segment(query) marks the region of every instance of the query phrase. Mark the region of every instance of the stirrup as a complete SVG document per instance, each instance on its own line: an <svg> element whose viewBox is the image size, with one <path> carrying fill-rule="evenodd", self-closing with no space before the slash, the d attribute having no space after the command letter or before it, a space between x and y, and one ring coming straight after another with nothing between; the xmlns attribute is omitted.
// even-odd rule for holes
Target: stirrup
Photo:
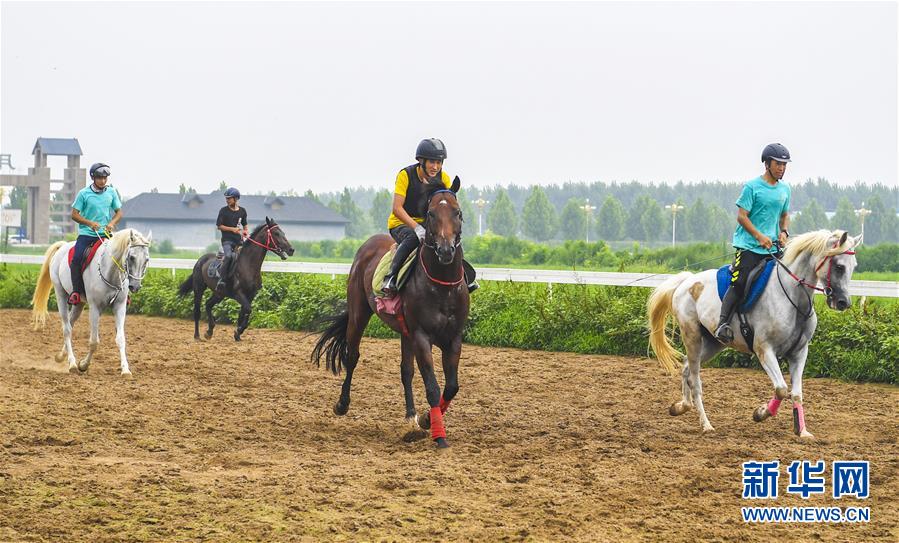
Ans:
<svg viewBox="0 0 899 543"><path fill-rule="evenodd" d="M733 332L728 323L722 323L715 332L715 336L719 341L724 342L730 342L734 340L734 336Z"/></svg>
<svg viewBox="0 0 899 543"><path fill-rule="evenodd" d="M395 295L398 290L398 286L396 276L392 275L388 275L384 280L381 289L383 293L389 296Z"/></svg>
<svg viewBox="0 0 899 543"><path fill-rule="evenodd" d="M481 287L480 286L476 279L475 281L467 285L469 293L470 293L476 290Z"/></svg>

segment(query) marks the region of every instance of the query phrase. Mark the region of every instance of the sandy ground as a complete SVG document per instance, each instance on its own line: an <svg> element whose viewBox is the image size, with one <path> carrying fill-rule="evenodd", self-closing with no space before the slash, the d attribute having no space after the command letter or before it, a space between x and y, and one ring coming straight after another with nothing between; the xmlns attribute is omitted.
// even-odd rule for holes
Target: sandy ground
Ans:
<svg viewBox="0 0 899 543"><path fill-rule="evenodd" d="M772 393L770 383L760 370L708 369L703 372L706 407L717 433L701 436L695 411L675 419L667 414L668 405L679 397L679 381L664 374L653 360L464 347L460 373L461 389L446 418L451 450L439 453L429 440L405 443L398 341L364 340L349 414L341 419L331 413L341 381L308 361L312 340L299 333L251 329L237 345L230 326L220 326L211 342L194 343L191 322L134 316L127 319L132 381L120 377L111 316L103 317L101 345L88 374L71 375L52 359L62 339L55 314L44 332L31 332L26 311L3 310L0 319L0 541L442 541L594 540L599 541L895 541L899 540L899 388L810 378L805 385L808 424L818 441L802 443L792 435L789 403L777 418L756 425L751 411ZM858 459L871 461L871 499L813 497L805 501L786 493L786 466L781 467L781 497L764 505L870 506L872 521L866 524L747 525L741 519L740 506L760 504L741 499L743 460L827 460ZM86 351L86 319L76 325L76 355ZM415 383L419 409L425 406L420 376Z"/></svg>

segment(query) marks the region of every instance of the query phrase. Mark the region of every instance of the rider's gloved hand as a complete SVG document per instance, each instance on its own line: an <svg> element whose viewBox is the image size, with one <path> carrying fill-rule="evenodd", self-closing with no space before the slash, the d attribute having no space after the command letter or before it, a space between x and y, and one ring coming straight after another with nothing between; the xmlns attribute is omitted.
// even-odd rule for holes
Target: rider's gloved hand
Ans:
<svg viewBox="0 0 899 543"><path fill-rule="evenodd" d="M424 227L420 224L415 227L415 232L418 237L421 241L424 241L426 235L426 231Z"/></svg>

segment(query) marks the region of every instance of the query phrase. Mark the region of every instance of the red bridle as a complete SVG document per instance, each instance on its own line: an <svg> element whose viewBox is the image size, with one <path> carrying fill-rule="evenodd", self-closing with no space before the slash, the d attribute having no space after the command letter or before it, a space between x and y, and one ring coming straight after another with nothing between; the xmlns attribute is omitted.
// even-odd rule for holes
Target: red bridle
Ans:
<svg viewBox="0 0 899 543"><path fill-rule="evenodd" d="M435 278L431 275L427 269L424 261L422 256L424 247L419 247L419 260L423 270L428 279L437 284L444 286L448 286L452 287L456 286L460 284L464 281L464 268L462 268L461 275L459 279L455 281L448 282L439 280Z"/></svg>
<svg viewBox="0 0 899 543"><path fill-rule="evenodd" d="M817 287L814 288L824 293L829 297L833 291L831 287L831 275L833 264L833 256L839 256L837 255L830 255L821 261L815 270L816 275L824 264L829 261L828 271L827 271L825 288L821 289ZM848 250L840 254L856 255L855 251ZM835 248L839 245L835 245Z"/></svg>
<svg viewBox="0 0 899 543"><path fill-rule="evenodd" d="M263 244L250 237L247 238L248 241L269 251L271 251L277 254L284 252L275 240L272 234L273 230L280 227L276 224L266 225L266 242Z"/></svg>

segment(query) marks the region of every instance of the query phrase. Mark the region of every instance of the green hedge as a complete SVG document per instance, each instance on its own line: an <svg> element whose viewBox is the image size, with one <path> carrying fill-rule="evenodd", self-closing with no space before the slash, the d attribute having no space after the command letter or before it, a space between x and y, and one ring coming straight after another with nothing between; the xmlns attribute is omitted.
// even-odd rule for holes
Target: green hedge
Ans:
<svg viewBox="0 0 899 543"><path fill-rule="evenodd" d="M485 281L473 296L469 321L465 333L465 342L478 345L586 353L641 356L649 355L645 319L645 301L651 290L644 288L509 283ZM848 380L899 383L899 302L887 299L868 299L862 308L857 298L852 309L840 313L826 308L819 296L816 301L819 320L818 330L811 344L805 375L810 376L829 376ZM268 273L252 307L251 328L285 328L293 330L310 330L318 320L342 309L345 298L346 277ZM133 296L130 313L192 319L192 297L177 297L177 287L188 275L188 270L179 271L174 278L169 270L150 270L141 291ZM36 267L13 267L0 264L0 308L29 307L37 272ZM709 363L714 366L759 367L756 360L734 351L725 351ZM228 299L215 309L218 322L235 322L239 305ZM373 318L366 332L369 336L389 338L397 336L377 318ZM192 334L191 326L184 324L184 335ZM51 307L56 306L51 295Z"/></svg>

